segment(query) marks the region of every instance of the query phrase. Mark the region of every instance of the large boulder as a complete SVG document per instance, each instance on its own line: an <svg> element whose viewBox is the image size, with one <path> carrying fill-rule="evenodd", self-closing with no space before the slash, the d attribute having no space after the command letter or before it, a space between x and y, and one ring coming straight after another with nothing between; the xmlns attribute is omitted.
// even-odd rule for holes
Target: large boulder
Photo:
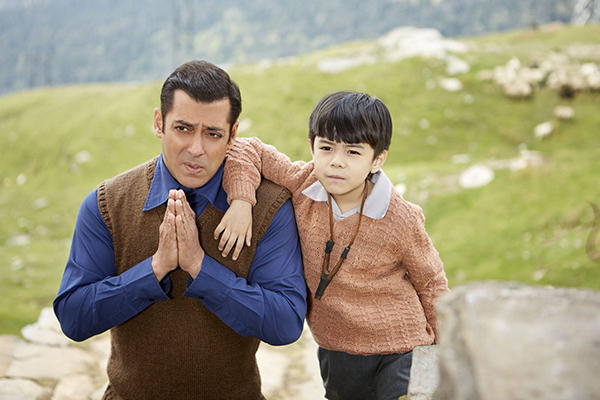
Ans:
<svg viewBox="0 0 600 400"><path fill-rule="evenodd" d="M434 398L447 400L542 399L574 399L583 400L600 398L600 380L597 375L600 370L600 293L591 291L530 286L512 283L490 282L471 284L456 288L439 301L438 308L440 330L439 351L440 384Z"/></svg>

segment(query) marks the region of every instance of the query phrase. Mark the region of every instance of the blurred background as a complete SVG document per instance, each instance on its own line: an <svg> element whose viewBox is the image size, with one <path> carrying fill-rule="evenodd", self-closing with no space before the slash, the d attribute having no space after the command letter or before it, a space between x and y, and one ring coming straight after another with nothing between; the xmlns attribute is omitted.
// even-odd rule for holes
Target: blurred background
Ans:
<svg viewBox="0 0 600 400"><path fill-rule="evenodd" d="M378 96L390 108L394 123L392 146L384 170L405 198L424 207L427 228L443 260L451 287L474 280L509 280L535 284L600 289L600 0L452 0L288 1L181 0L163 1L0 0L0 296L0 334L18 334L23 326L36 320L42 307L50 306L58 289L81 199L101 182L160 153L160 144L152 132L153 108L159 106L160 84L175 67L190 59L205 59L224 67L241 86L243 101L240 136L258 136L295 159L311 159L307 141L307 119L314 105L324 95L337 90L358 90Z"/></svg>

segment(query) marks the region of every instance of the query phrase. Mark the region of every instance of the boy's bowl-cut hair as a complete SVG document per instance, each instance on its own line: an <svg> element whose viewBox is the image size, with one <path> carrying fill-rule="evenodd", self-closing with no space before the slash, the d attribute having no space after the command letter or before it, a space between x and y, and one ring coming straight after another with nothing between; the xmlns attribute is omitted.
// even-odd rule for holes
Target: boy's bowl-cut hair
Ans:
<svg viewBox="0 0 600 400"><path fill-rule="evenodd" d="M322 98L311 113L309 120L309 138L312 148L316 136L323 137L335 142L356 143L368 143L374 150L374 157L378 156L381 152L388 149L391 141L392 131L392 120L388 109L381 100L367 94L347 91L340 91L328 95Z"/></svg>

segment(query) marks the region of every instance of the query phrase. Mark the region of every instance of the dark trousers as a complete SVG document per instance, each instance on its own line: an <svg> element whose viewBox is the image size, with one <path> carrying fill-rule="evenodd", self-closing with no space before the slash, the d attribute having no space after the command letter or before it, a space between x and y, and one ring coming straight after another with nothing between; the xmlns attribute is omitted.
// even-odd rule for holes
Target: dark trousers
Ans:
<svg viewBox="0 0 600 400"><path fill-rule="evenodd" d="M321 374L326 392L325 397L330 400L396 400L407 393L408 383L412 361L412 352L400 354L380 355L356 355L338 351L332 351L319 347L318 352Z"/></svg>

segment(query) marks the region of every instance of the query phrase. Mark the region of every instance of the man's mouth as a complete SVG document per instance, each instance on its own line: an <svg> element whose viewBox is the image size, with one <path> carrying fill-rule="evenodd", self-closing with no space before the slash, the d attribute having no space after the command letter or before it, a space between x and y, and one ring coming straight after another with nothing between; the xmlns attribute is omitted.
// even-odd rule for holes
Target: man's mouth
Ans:
<svg viewBox="0 0 600 400"><path fill-rule="evenodd" d="M198 173L203 170L203 168L200 164L194 163L184 163L185 166L188 171L192 173Z"/></svg>

